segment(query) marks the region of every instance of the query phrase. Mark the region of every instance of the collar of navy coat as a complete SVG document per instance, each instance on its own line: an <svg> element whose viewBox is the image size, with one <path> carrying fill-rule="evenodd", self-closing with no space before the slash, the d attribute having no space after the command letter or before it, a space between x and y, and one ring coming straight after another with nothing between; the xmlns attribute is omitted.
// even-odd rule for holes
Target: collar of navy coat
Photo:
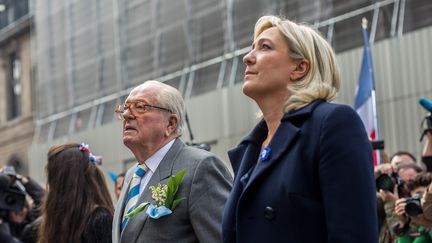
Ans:
<svg viewBox="0 0 432 243"><path fill-rule="evenodd" d="M317 106L325 101L321 99L314 101L302 108L285 113L277 130L269 145L271 149L270 155L266 161L260 161L259 164L248 180L245 190L259 177L269 168L278 162L278 158L294 143L301 134L301 126L306 119L310 116L313 111ZM262 142L266 138L268 130L265 122L262 119L255 127L240 143L237 147L229 151L228 153L236 179L236 181L251 169L257 161Z"/></svg>

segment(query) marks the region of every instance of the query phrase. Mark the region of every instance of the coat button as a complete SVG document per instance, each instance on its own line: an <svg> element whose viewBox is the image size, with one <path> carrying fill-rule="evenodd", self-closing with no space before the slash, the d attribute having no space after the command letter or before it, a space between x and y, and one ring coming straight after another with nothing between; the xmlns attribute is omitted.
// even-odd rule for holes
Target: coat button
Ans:
<svg viewBox="0 0 432 243"><path fill-rule="evenodd" d="M270 221L274 219L276 215L274 214L276 214L274 209L272 207L268 206L267 206L264 211L264 216L266 219Z"/></svg>

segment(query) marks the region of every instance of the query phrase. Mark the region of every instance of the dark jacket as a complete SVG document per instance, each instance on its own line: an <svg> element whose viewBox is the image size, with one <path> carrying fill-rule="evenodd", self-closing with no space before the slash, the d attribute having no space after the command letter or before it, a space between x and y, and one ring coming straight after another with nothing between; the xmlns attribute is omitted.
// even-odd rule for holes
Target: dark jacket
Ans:
<svg viewBox="0 0 432 243"><path fill-rule="evenodd" d="M226 205L223 218L223 237L225 243L244 242L291 242L295 243L308 242L327 242L372 243L378 241L378 232L372 150L363 125L355 111L348 106L327 103L322 100L318 100L301 109L285 114L278 129L269 145L271 150L268 159L257 162L262 141L267 137L267 127L263 120L253 130L237 147L228 152L235 175L234 186Z"/></svg>

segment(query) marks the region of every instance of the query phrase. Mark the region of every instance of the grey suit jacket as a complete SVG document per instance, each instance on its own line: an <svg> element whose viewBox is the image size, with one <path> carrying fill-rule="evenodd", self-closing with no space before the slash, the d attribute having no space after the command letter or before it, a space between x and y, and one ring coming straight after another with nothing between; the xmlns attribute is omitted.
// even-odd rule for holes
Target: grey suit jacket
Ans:
<svg viewBox="0 0 432 243"><path fill-rule="evenodd" d="M129 169L125 177L124 184L114 215L113 226L113 243L154 242L174 242L178 243L189 242L222 242L221 224L223 209L232 186L232 177L223 162L207 151L187 146L178 138L174 143L161 162L138 200L137 206L143 202L152 202L151 193L148 187L159 183L166 184L171 175L176 175L182 168L187 170L175 198L186 197L170 215L157 219L149 218L143 210L129 221L122 233L120 233L120 226L127 196L127 192L132 178L134 167Z"/></svg>

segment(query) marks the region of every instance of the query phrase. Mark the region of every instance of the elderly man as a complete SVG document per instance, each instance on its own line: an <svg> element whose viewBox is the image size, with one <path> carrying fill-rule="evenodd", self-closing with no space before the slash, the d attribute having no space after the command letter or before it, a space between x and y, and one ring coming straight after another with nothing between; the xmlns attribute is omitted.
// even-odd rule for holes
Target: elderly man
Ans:
<svg viewBox="0 0 432 243"><path fill-rule="evenodd" d="M116 111L123 122L123 142L132 151L138 163L130 168L125 177L123 187L115 211L113 223L113 243L123 242L222 242L221 223L223 208L232 185L232 177L223 162L214 155L206 151L187 146L179 139L183 131L185 112L184 102L179 92L174 88L157 81L148 81L136 87L131 91L124 104L117 107ZM131 212L137 212L137 206L147 202L152 203L147 208L155 206L163 200L161 192L171 177L183 170L187 170L174 197L177 199L186 198L165 215L166 210L157 211L154 207L152 212L145 209L132 217L125 217Z"/></svg>

